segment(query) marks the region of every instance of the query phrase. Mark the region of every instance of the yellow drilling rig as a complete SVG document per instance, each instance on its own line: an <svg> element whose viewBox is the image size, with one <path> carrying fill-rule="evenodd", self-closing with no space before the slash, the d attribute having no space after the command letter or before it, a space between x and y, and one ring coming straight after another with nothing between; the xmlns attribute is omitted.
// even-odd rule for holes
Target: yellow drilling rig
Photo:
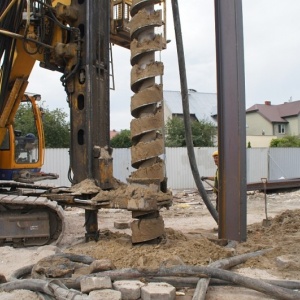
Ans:
<svg viewBox="0 0 300 300"><path fill-rule="evenodd" d="M134 219L131 225L132 233L132 243L136 243L159 240L164 236L164 222L158 211L163 207L170 207L172 197L167 188L164 161L159 157L164 153L163 126L162 85L155 82L163 75L163 63L155 61L155 53L166 48L165 31L165 0L59 0L1 0L0 12L0 183L1 187L0 202L0 245L10 244L18 247L56 243L61 240L64 229L63 209L64 205L80 207L85 210L86 240L99 240L98 213L99 208L118 208L130 210ZM70 167L69 178L72 184L70 188L55 188L40 184L36 185L35 181L49 177L42 173L44 138L42 127L42 114L36 103L39 95L30 95L25 91L34 65L37 60L43 68L61 73L61 82L65 89L70 109L71 140L70 145ZM127 183L121 183L113 177L112 152L110 145L110 104L110 83L111 45L117 45L131 50L131 88L134 94L131 101L132 166L136 169L131 175ZM29 133L14 127L14 118L19 107L25 101L33 106L33 120L36 130Z"/></svg>

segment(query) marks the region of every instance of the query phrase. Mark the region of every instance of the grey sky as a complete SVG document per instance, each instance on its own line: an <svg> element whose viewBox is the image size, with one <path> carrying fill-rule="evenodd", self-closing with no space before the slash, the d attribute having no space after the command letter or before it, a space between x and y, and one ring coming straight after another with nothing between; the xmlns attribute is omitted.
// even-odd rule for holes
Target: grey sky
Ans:
<svg viewBox="0 0 300 300"><path fill-rule="evenodd" d="M276 105L290 100L300 100L300 78L298 69L300 65L300 38L298 34L300 30L300 0L243 0L245 76L246 82L246 109L256 103L260 104L267 100ZM178 0L183 37L188 86L200 92L216 92L215 36L214 29L214 0ZM130 89L130 55L129 50L113 47L113 55L116 90L111 92L111 129L119 130L129 128L131 119L130 110L130 98L133 94ZM41 93L42 98L50 109L61 108L68 111L65 94L59 79L60 75L56 73L36 67L29 80L28 92ZM180 91L180 85L171 4L171 0L167 0L168 15L167 20L168 33L167 38L171 40L167 49L161 53L161 59L164 64L164 73L163 82L165 90Z"/></svg>

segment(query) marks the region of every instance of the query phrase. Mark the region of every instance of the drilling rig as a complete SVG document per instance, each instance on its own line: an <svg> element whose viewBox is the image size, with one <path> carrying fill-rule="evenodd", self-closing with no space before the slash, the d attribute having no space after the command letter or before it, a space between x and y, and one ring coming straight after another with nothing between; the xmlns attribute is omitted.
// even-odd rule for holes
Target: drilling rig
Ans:
<svg viewBox="0 0 300 300"><path fill-rule="evenodd" d="M0 81L0 168L11 173L13 177L2 178L0 200L0 245L11 244L18 247L58 243L61 239L64 231L63 206L67 205L81 208L85 210L86 241L99 239L98 219L98 210L102 208L119 208L131 211L134 220L131 224L132 234L132 243L159 241L164 236L164 222L158 211L163 207L170 207L173 198L168 190L164 162L161 157L164 153L162 87L158 82L163 74L163 63L155 61L156 53L166 48L165 29L166 6L164 0L99 0L2 0L0 10L0 62L1 66ZM43 163L43 133L37 130L35 147L40 154L38 158L24 163L16 161L16 151L17 131L13 127L16 112L26 92L26 88L35 62L39 62L40 67L61 73L61 82L65 89L70 109L71 140L70 145L70 170L68 177L72 184L70 188L56 188L34 183ZM132 165L136 169L124 184L113 178L112 150L110 143L110 51L112 45L124 47L131 51L131 87L133 94L131 102ZM36 112L35 119L40 120L41 114ZM8 148L4 146L7 140L11 141ZM7 166L7 156L12 164ZM22 180L25 172L27 181Z"/></svg>

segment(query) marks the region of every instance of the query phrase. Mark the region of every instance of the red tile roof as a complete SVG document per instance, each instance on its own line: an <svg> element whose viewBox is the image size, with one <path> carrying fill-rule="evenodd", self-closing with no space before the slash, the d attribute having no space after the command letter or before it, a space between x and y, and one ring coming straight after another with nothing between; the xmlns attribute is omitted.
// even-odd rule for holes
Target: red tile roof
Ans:
<svg viewBox="0 0 300 300"><path fill-rule="evenodd" d="M257 112L268 120L273 123L286 123L285 117L296 116L300 114L300 100L297 101L289 102L282 103L284 104L275 105L271 105L271 103L267 101L263 104L256 104L247 109L246 112L247 113Z"/></svg>
<svg viewBox="0 0 300 300"><path fill-rule="evenodd" d="M119 132L115 130L111 130L110 133L110 139L111 139L117 135L118 133L119 135Z"/></svg>

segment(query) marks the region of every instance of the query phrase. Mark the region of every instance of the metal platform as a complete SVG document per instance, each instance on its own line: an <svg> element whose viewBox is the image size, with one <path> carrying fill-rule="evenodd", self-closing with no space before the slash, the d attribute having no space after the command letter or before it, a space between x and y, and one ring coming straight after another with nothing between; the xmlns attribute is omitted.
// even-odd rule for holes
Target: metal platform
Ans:
<svg viewBox="0 0 300 300"><path fill-rule="evenodd" d="M247 191L262 190L266 189L267 190L290 189L288 188L300 188L300 178L293 178L291 179L283 179L266 181L266 183L262 182L264 181L258 182L248 183L247 186Z"/></svg>

